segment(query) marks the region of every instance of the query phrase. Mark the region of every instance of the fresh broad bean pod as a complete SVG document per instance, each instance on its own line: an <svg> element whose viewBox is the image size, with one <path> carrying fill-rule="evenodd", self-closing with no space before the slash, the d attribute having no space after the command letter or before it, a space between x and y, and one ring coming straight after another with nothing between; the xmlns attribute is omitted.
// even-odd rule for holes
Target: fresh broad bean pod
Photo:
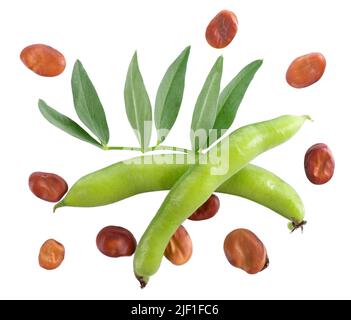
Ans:
<svg viewBox="0 0 351 320"><path fill-rule="evenodd" d="M229 147L228 162L228 170L223 174L213 174L218 164L210 162L203 164L199 163L191 166L182 176L172 188L166 197L160 208L144 233L135 252L134 261L134 272L142 287L146 285L150 276L156 273L160 265L164 251L170 239L179 226L202 204L207 200L212 193L222 184L256 157L260 154L290 139L301 127L308 117L306 116L294 116L286 115L271 120L249 125L238 129L220 142L227 143ZM217 152L218 145L211 150Z"/></svg>
<svg viewBox="0 0 351 320"><path fill-rule="evenodd" d="M189 168L190 164L175 164L175 155L165 154L163 155L153 155L137 157L127 162L122 161L89 174L78 180L71 188L63 200L56 205L54 209L67 206L80 207L90 207L108 205L138 194L155 191L170 190L176 182ZM295 224L300 224L304 218L304 207L300 197L292 187L273 173L255 165L249 164L223 183L216 191L227 194L236 195L258 203L276 212Z"/></svg>

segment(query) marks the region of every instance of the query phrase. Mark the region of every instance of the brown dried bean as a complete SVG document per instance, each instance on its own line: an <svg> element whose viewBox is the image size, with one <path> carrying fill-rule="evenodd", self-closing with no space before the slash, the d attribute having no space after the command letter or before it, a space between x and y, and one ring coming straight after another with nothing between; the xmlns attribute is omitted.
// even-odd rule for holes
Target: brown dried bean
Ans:
<svg viewBox="0 0 351 320"><path fill-rule="evenodd" d="M238 23L236 15L232 12L227 10L222 10L212 19L207 27L205 36L208 43L213 47L219 49L223 48L229 45L234 38L237 32L238 28Z"/></svg>
<svg viewBox="0 0 351 320"><path fill-rule="evenodd" d="M286 80L291 87L298 88L304 88L309 86L313 84L319 80L323 76L326 66L326 61L324 56L320 53L311 53L299 57L294 60L290 65L286 73Z"/></svg>
<svg viewBox="0 0 351 320"><path fill-rule="evenodd" d="M30 175L29 180L29 186L32 193L43 200L51 202L55 202L59 201L68 190L68 186L65 180L61 177L53 173L39 172L35 172Z"/></svg>
<svg viewBox="0 0 351 320"><path fill-rule="evenodd" d="M165 250L164 255L169 261L175 265L182 265L186 263L190 259L192 255L192 241L186 229L181 225L174 234L170 240Z"/></svg>
<svg viewBox="0 0 351 320"><path fill-rule="evenodd" d="M191 215L188 219L190 220L197 221L209 219L213 217L218 211L220 206L220 202L218 197L215 194L211 195L209 199Z"/></svg>
<svg viewBox="0 0 351 320"><path fill-rule="evenodd" d="M43 200L51 202L56 202L60 200L68 190L68 186L65 180L61 177L57 175L52 173L39 172L35 172L30 175L29 180L29 185L30 189L34 195Z"/></svg>
<svg viewBox="0 0 351 320"><path fill-rule="evenodd" d="M311 183L319 185L328 182L332 177L334 173L335 163L333 156L331 151L327 145L322 143L317 143L309 148L305 154L304 163L305 172L307 177Z"/></svg>
<svg viewBox="0 0 351 320"><path fill-rule="evenodd" d="M20 57L25 66L40 76L51 77L57 76L63 72L65 68L66 64L65 58L62 53L51 47L43 44L36 44L25 47L21 52Z"/></svg>
<svg viewBox="0 0 351 320"><path fill-rule="evenodd" d="M60 243L53 239L48 239L50 240L45 241L43 245L41 246L39 254L39 265L43 268L47 270L52 270L57 268L60 266L64 259L65 254L65 250L64 246Z"/></svg>
<svg viewBox="0 0 351 320"><path fill-rule="evenodd" d="M228 260L232 265L245 271L250 274L255 274L265 269L268 265L268 259L265 247L264 245L256 235L250 231L246 229L236 229L228 234L224 242L224 251L226 256Z"/></svg>
<svg viewBox="0 0 351 320"><path fill-rule="evenodd" d="M97 247L101 253L109 257L114 257L131 256L134 252L136 248L137 243L132 233L128 230L122 227L116 226L107 226L101 230L98 234L96 239L96 243Z"/></svg>

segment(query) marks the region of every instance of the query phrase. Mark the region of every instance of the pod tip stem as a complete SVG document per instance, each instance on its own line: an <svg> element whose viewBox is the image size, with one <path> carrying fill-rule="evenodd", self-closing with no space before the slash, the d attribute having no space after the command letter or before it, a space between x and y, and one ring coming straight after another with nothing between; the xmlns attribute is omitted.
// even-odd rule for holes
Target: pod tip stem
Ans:
<svg viewBox="0 0 351 320"><path fill-rule="evenodd" d="M300 229L301 229L302 234L303 233L304 227L307 223L307 221L303 220L302 221L298 223L293 221L292 223L291 221L291 232L292 234L295 230Z"/></svg>
<svg viewBox="0 0 351 320"><path fill-rule="evenodd" d="M64 206L64 202L62 201L58 202L53 208L53 213L55 213L56 209L57 209Z"/></svg>
<svg viewBox="0 0 351 320"><path fill-rule="evenodd" d="M313 122L314 121L312 117L309 115L304 115L304 117L305 119Z"/></svg>
<svg viewBox="0 0 351 320"><path fill-rule="evenodd" d="M141 276L136 276L136 277L140 284L140 288L142 289L145 288L148 282L148 278Z"/></svg>

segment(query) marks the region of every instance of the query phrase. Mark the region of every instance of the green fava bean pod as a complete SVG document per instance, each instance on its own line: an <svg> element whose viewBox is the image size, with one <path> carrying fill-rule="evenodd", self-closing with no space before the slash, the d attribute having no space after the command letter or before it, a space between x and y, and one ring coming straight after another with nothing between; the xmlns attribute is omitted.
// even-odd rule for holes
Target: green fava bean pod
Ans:
<svg viewBox="0 0 351 320"><path fill-rule="evenodd" d="M56 205L55 209L68 206L77 207L93 207L111 204L138 194L155 191L169 190L186 171L190 164L175 164L175 155L169 154L136 157L128 161L122 161L84 176L75 183L62 201ZM216 191L222 193L239 196L260 204L276 212L296 225L302 223L304 218L304 207L301 199L295 190L287 183L269 171L254 165L249 164L222 184Z"/></svg>
<svg viewBox="0 0 351 320"><path fill-rule="evenodd" d="M227 144L228 168L224 174L215 174L218 164L208 161L204 164L199 163L192 165L176 183L172 188L165 199L157 213L144 233L135 252L134 261L134 272L142 287L146 286L150 276L156 273L161 263L164 251L170 239L179 226L200 206L202 205L217 188L252 160L260 154L290 139L302 126L308 116L294 116L286 115L271 120L249 125L238 129L221 141L221 144ZM207 155L214 151L217 153L219 146L217 145L211 149Z"/></svg>

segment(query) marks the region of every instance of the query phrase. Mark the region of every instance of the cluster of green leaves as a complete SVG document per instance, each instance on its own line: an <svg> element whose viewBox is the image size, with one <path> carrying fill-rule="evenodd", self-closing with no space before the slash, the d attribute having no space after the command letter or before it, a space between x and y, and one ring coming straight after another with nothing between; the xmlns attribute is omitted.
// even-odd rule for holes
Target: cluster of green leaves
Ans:
<svg viewBox="0 0 351 320"><path fill-rule="evenodd" d="M92 137L89 133L73 120L57 111L46 104L43 100L39 100L38 105L42 114L50 123L75 137L99 147L103 147L107 146L109 139L109 130L104 110L94 86L91 81L81 62L77 60L74 66L71 82L74 104L76 112L79 118L84 124L95 136L99 141Z"/></svg>
<svg viewBox="0 0 351 320"><path fill-rule="evenodd" d="M211 130L217 130L217 139L231 126L234 120L239 106L253 77L262 64L262 60L256 60L244 67L229 83L224 89L220 91L223 66L223 59L221 55L216 61L208 75L195 104L191 125L191 141L193 150L197 152L208 146L208 139L202 144L196 143L192 134L198 130L204 130L208 137ZM71 82L74 105L76 113L83 124L88 128L95 138L76 122L47 105L43 100L39 100L39 109L44 117L51 123L71 135L82 140L104 149L108 149L109 135L109 130L104 110L94 86L81 62L77 60L73 70ZM154 111L154 124L157 130L157 147L164 141L175 123L181 106L184 92L186 71L191 47L186 47L172 63L167 70L159 86L156 97ZM130 125L134 129L142 151L145 152L149 150L152 128L152 106L139 67L137 53L135 53L130 63L127 74L124 91L125 108Z"/></svg>

